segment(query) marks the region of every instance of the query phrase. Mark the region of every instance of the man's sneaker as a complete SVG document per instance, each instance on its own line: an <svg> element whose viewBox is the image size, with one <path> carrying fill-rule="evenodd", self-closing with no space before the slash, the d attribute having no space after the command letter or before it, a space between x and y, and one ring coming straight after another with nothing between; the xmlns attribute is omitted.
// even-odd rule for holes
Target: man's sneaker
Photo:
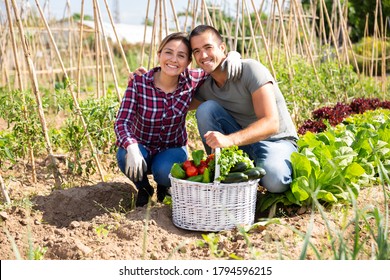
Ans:
<svg viewBox="0 0 390 280"><path fill-rule="evenodd" d="M146 186L139 189L138 192L136 203L136 207L141 207L147 204L153 195L154 191L153 187L151 186Z"/></svg>

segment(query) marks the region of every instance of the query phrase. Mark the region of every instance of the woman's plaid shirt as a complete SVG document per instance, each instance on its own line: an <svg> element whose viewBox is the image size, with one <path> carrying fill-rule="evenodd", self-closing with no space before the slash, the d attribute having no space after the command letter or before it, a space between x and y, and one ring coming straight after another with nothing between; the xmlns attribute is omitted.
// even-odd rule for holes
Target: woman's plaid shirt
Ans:
<svg viewBox="0 0 390 280"><path fill-rule="evenodd" d="M197 88L201 86L208 76L202 69L186 69L179 77L179 82L176 91L172 93L166 93L155 87L153 75L156 71L161 71L161 67L156 67L145 74L141 76L136 76L129 83L116 118L115 125L115 131L117 138L116 145L126 149L131 143L138 143L142 144L153 154L171 147L180 147L187 144L187 136L185 122L188 108Z"/></svg>

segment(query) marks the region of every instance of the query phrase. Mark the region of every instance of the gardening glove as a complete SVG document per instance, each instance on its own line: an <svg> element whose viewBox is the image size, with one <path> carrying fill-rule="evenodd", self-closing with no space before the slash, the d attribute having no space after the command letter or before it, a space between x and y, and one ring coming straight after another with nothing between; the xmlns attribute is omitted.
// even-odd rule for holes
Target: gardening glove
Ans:
<svg viewBox="0 0 390 280"><path fill-rule="evenodd" d="M130 144L127 148L126 163L125 172L128 177L134 182L142 181L144 173L147 171L147 165L145 160L142 155L137 143L133 143L135 144Z"/></svg>
<svg viewBox="0 0 390 280"><path fill-rule="evenodd" d="M227 56L225 60L222 62L221 67L222 70L227 70L228 78L228 80L236 81L237 80L241 77L242 71L241 55L238 52L234 51L230 51Z"/></svg>
<svg viewBox="0 0 390 280"><path fill-rule="evenodd" d="M142 75L148 72L147 71L143 66L141 66L134 71L135 72L130 72L128 78L128 83L129 83L134 79L135 75L141 76Z"/></svg>

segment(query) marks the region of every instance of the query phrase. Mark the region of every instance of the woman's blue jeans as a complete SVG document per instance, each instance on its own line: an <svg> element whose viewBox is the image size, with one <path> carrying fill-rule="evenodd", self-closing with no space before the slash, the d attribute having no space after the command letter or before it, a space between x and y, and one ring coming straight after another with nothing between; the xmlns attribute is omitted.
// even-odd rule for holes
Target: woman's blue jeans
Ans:
<svg viewBox="0 0 390 280"><path fill-rule="evenodd" d="M147 176L148 173L153 175L153 177L157 184L169 188L171 185L170 180L168 176L173 164L177 162L183 162L188 159L188 155L186 147L173 148L169 148L156 154L152 156L150 154L142 144L138 144L141 152L146 162L148 167L148 171L144 174L142 182L134 182L135 186L139 189L143 186L150 185ZM117 153L117 159L118 165L120 169L125 175L126 157L127 151L119 146Z"/></svg>
<svg viewBox="0 0 390 280"><path fill-rule="evenodd" d="M261 179L260 184L266 188L269 192L276 193L280 193L289 189L289 186L292 181L292 167L290 159L291 154L298 149L288 140L279 140L277 141L262 141L240 147L244 151L245 151L254 162L256 166L259 166L265 169L266 175ZM208 131L218 131L224 134L230 134L243 129L228 112L220 105L216 101L210 100L201 104L196 111L196 115L199 132L206 150L208 152L210 152L210 148L205 144L204 134Z"/></svg>

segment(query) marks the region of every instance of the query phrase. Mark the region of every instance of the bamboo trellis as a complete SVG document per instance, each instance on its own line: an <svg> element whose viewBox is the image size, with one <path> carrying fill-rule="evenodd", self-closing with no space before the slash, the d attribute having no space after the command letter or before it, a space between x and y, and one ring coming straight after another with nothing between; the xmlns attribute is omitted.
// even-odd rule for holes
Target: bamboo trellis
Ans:
<svg viewBox="0 0 390 280"><path fill-rule="evenodd" d="M198 24L210 24L220 29L229 49L240 49L243 57L252 57L266 63L273 75L278 76L273 63L279 60L281 55L285 56L287 66L291 65L294 56L300 56L308 60L317 76L316 70L323 57L324 49L334 55L339 65L352 64L358 72L357 57L363 61L362 75L381 76L383 95L387 88L386 64L390 59L386 53L386 28L389 18L382 14L381 1L377 0L375 11L375 27L370 57L360 57L353 51L347 28L346 1L334 0L331 11L326 8L325 0L315 0L308 11L304 11L300 1L238 0L234 3L233 21L224 21L224 5L209 4L206 0L188 0L184 12L179 12L171 0L148 0L145 17L144 33L139 63L150 68L155 65L156 47L163 37L173 31L190 30ZM93 91L98 98L105 95L109 84L114 84L118 100L121 99L119 69L125 69L126 74L132 71L128 62L107 2L104 0L104 8L108 15L115 37L108 40L99 0L80 0L81 19L78 23L72 19L70 1L66 1L65 6L64 19L54 20L46 17L44 11L49 5L49 0L45 1L44 9L35 1L40 17L33 16L30 10L24 8L19 10L15 0L6 0L7 16L0 9L0 87L8 87L8 89L31 90L35 93L43 132L45 136L47 151L55 167L55 159L47 132L45 116L41 107L39 86L53 88L55 83L63 78L77 81L70 84L70 90L76 110L86 130L87 126L82 117L78 103L92 77L94 84ZM94 26L90 28L84 25L84 5L94 6ZM87 139L102 179L104 172L92 142ZM113 46L118 45L120 52L120 64L115 64L113 58ZM375 53L375 46L379 42L382 46L382 57ZM146 36L149 19L152 19L152 36ZM289 77L291 82L295 74L293 69L289 66ZM31 147L30 162L34 164L33 152ZM60 185L61 175L56 173L56 180ZM266 12L268 16L265 21L261 15ZM254 13L254 21L249 21L251 13ZM12 3L13 17L9 3ZM295 90L291 84L291 94ZM325 24L330 28L325 31ZM378 67L380 61L383 68ZM24 117L28 118L27 111Z"/></svg>

